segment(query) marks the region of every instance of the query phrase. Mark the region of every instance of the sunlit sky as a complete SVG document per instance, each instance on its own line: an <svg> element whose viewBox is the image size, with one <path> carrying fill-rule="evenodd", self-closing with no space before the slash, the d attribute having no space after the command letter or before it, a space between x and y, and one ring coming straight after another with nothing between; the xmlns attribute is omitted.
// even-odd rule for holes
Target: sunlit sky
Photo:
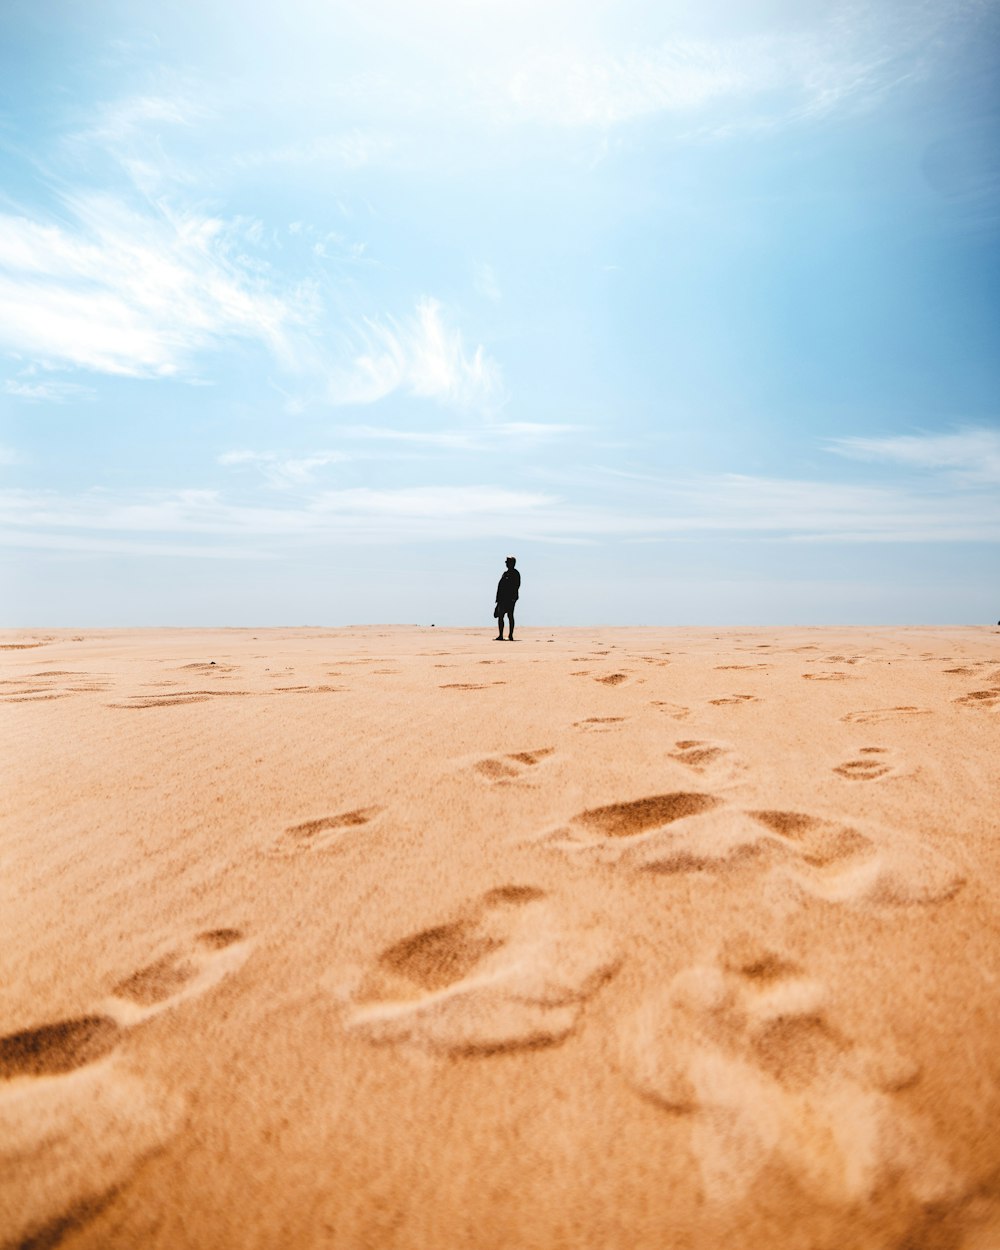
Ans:
<svg viewBox="0 0 1000 1250"><path fill-rule="evenodd" d="M286 3L6 0L0 8L0 624L22 626L417 623L490 625L494 588L509 552L523 573L519 624L975 623L1000 617L1000 5L994 0L675 0L290 0Z"/></svg>

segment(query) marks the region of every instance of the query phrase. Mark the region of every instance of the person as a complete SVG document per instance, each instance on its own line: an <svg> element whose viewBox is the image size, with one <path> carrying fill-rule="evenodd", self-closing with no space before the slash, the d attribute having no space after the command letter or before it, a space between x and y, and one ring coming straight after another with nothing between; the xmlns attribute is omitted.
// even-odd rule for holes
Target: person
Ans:
<svg viewBox="0 0 1000 1250"><path fill-rule="evenodd" d="M513 641L514 618L514 606L519 596L520 574L515 568L516 560L515 556L508 556L505 561L506 568L500 579L497 589L495 613L498 625L498 634L496 640L504 640L504 617L506 616L509 623L508 639Z"/></svg>

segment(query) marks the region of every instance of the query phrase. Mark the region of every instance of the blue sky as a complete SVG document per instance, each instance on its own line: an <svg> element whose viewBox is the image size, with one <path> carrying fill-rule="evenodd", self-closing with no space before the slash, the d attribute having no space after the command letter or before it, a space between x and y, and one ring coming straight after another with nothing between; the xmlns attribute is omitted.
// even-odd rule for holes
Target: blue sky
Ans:
<svg viewBox="0 0 1000 1250"><path fill-rule="evenodd" d="M992 622L1000 615L1000 6L993 0L816 4L805 0L423 0L294 0L284 3L6 0L0 12L0 568L6 625L489 623L494 587L510 550L523 570L523 625Z"/></svg>

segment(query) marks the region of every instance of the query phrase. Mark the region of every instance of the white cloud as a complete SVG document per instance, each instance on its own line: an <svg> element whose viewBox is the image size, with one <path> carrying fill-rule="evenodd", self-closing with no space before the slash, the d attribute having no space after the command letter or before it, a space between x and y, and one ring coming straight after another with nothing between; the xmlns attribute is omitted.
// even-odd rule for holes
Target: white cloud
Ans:
<svg viewBox="0 0 1000 1250"><path fill-rule="evenodd" d="M547 442L579 433L583 427L569 424L517 422L494 422L476 429L436 430L430 431L406 430L361 425L345 427L341 432L346 437L465 451L482 451Z"/></svg>
<svg viewBox="0 0 1000 1250"><path fill-rule="evenodd" d="M357 170L378 160L384 160L392 154L396 145L395 140L387 134L356 129L342 133L322 135L280 146L241 153L233 161L237 168L252 169L272 165L321 165L338 167L349 170Z"/></svg>
<svg viewBox="0 0 1000 1250"><path fill-rule="evenodd" d="M64 497L55 492L0 491L0 523L6 527L8 545L16 545L17 534L25 534L33 545L39 535L64 533L71 543L87 532L181 536L209 534L281 541L328 541L348 537L378 542L495 532L509 517L536 514L555 501L548 495L483 485L454 487L412 487L389 490L359 488L318 492L303 503L284 507L235 504L226 501L218 491L192 490L130 494L95 491Z"/></svg>
<svg viewBox="0 0 1000 1250"><path fill-rule="evenodd" d="M369 303L356 288L332 289L329 261L357 264L365 260L366 243L295 221L288 229L308 246L306 280L279 279L261 255L273 246L276 255L282 244L257 217L236 215L226 219L179 205L188 192L192 173L173 167L155 133L158 126L190 126L212 114L186 97L152 95L127 98L99 108L96 123L67 137L64 146L81 165L95 155L105 164L109 155L124 171L132 187L124 193L61 193L58 217L0 212L0 349L45 369L74 368L112 375L197 381L204 357L242 339L263 347L284 370L298 375L301 394L290 396L286 411L298 410L320 391L335 403L371 403L397 391L435 400L463 411L492 412L503 400L500 370L481 345L467 350L461 331L449 324L438 301L422 297L410 317L339 314L340 329L321 302L321 289L338 305ZM335 152L349 165L365 162L371 138L356 130L308 150L317 159ZM7 392L26 399L70 399L70 384L14 381ZM285 476L308 475L314 465L288 466ZM287 151L289 161L305 156L299 146Z"/></svg>
<svg viewBox="0 0 1000 1250"><path fill-rule="evenodd" d="M509 84L510 97L517 113L550 123L575 126L594 125L608 126L658 112L690 112L717 98L760 90L765 80L773 78L773 70L761 63L760 49L744 44L729 45L687 41L668 43L655 50L635 49L616 56L565 51L535 54L514 72Z"/></svg>
<svg viewBox="0 0 1000 1250"><path fill-rule="evenodd" d="M571 38L528 52L510 73L505 90L514 116L555 125L611 127L653 115L670 116L700 125L692 134L721 137L830 115L840 110L867 106L899 86L924 74L931 62L930 49L940 58L963 10L974 9L978 0L958 0L945 5L865 6L848 3L830 8L826 16L730 38L679 34L665 40L612 44L573 45Z"/></svg>
<svg viewBox="0 0 1000 1250"><path fill-rule="evenodd" d="M97 106L91 125L66 135L62 147L73 155L75 163L86 164L95 152L109 154L126 173L134 186L150 197L158 196L166 188L194 182L191 172L169 155L161 139L164 128L192 129L204 125L215 116L213 112L193 91L174 90L171 94L150 94L120 97Z"/></svg>
<svg viewBox="0 0 1000 1250"><path fill-rule="evenodd" d="M398 390L417 397L434 399L461 410L495 411L504 400L501 370L480 345L468 352L461 331L447 325L441 303L426 296L418 301L414 314L402 320L366 318L357 328L350 367L336 369L329 383L328 398L338 404L370 404Z"/></svg>
<svg viewBox="0 0 1000 1250"><path fill-rule="evenodd" d="M82 535L115 533L123 540L154 534L174 542L200 535L226 536L271 551L288 550L288 543L324 545L343 540L373 542L450 541L506 534L510 538L556 541L691 539L725 534L737 540L857 543L1000 542L1000 492L943 482L937 490L727 474L670 479L604 472L556 491L513 489L490 484L301 490L283 504L233 503L220 491L191 490L132 493L93 491L68 497L52 492L0 491L0 521L8 530L7 544L16 543L18 533L34 544L47 534L55 546L61 533L75 543ZM281 485L305 486L328 452L293 460L265 452L233 451L221 458L228 465L253 464L280 476Z"/></svg>
<svg viewBox="0 0 1000 1250"><path fill-rule="evenodd" d="M5 393L33 402L44 402L65 403L74 401L95 399L96 393L93 388L75 383L43 378L39 380L29 380L7 379L4 384Z"/></svg>
<svg viewBox="0 0 1000 1250"><path fill-rule="evenodd" d="M160 204L141 212L110 195L82 194L65 199L69 225L48 224L22 216L0 215L0 346L39 362L136 377L167 377L185 374L200 352L234 338L256 339L284 361L293 358L291 329L302 317L295 298L274 293L265 280L232 255L232 242L222 221L193 213L175 213Z"/></svg>
<svg viewBox="0 0 1000 1250"><path fill-rule="evenodd" d="M157 557L168 557L178 559L255 560L272 558L271 553L237 544L223 545L186 542L163 542L104 537L91 534L48 533L8 530L0 532L0 547L22 549L76 552L82 554L104 554Z"/></svg>
<svg viewBox="0 0 1000 1250"><path fill-rule="evenodd" d="M830 449L839 454L856 459L891 463L911 468L954 472L969 481L1000 484L1000 430L986 427L968 427L949 434L904 435L881 438L850 437L831 440Z"/></svg>
<svg viewBox="0 0 1000 1250"><path fill-rule="evenodd" d="M200 358L234 340L257 341L285 368L300 374L324 377L328 399L336 403L372 403L398 391L468 411L493 412L504 400L500 369L481 346L467 348L461 331L448 322L440 302L424 296L412 315L402 319L369 317L355 323L340 355L333 357L320 332L323 313L315 289L306 282L279 290L264 266L243 251L260 236L260 222L239 218L229 222L195 213L174 211L159 202L136 208L111 195L81 194L65 198L67 225L0 213L0 348L49 368L73 367L110 375L196 380ZM6 390L23 398L57 400L84 396L71 382L11 381ZM355 244L345 253L355 260L361 254Z"/></svg>
<svg viewBox="0 0 1000 1250"><path fill-rule="evenodd" d="M124 144L131 141L154 125L161 124L189 127L205 120L211 113L204 103L195 100L191 95L140 95L125 97L106 103L99 108L95 123L76 138L86 142L98 142L107 146Z"/></svg>
<svg viewBox="0 0 1000 1250"><path fill-rule="evenodd" d="M314 479L316 470L335 464L342 463L352 458L347 452L333 450L316 451L301 457L282 456L275 452L260 452L245 450L225 452L216 459L218 463L225 466L251 465L260 470L268 481L274 486L285 487L309 483Z"/></svg>

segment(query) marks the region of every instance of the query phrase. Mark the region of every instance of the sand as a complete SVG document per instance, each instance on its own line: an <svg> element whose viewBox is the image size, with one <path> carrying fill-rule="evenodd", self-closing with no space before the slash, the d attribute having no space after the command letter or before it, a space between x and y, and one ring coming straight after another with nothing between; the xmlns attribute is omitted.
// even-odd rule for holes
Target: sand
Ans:
<svg viewBox="0 0 1000 1250"><path fill-rule="evenodd" d="M528 629L515 644L496 642L483 630L386 627L335 630L27 632L0 635L3 761L0 1037L0 1246L457 1250L671 1250L682 1247L993 1250L1000 1246L1000 631L989 629Z"/></svg>

